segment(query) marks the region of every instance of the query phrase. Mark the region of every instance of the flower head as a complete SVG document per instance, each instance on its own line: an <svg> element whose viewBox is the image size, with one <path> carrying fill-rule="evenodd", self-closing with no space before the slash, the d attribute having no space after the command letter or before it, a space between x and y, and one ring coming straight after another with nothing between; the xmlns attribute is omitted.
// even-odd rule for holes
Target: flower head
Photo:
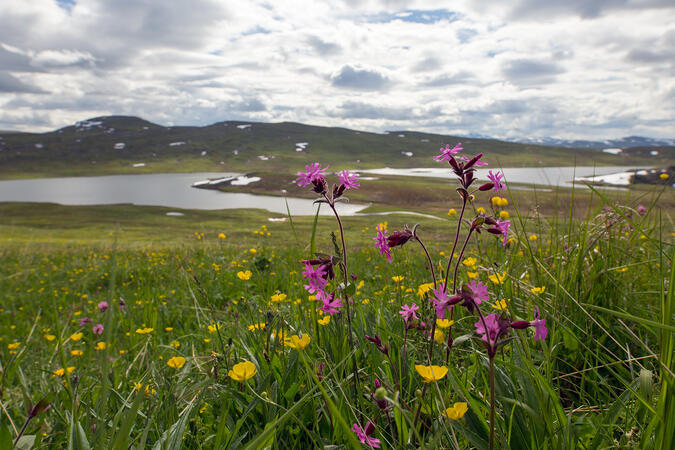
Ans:
<svg viewBox="0 0 675 450"><path fill-rule="evenodd" d="M452 407L448 408L443 412L443 416L449 419L454 420L458 420L462 418L468 410L468 406L466 402L456 402Z"/></svg>
<svg viewBox="0 0 675 450"><path fill-rule="evenodd" d="M186 361L185 357L179 356L178 356L170 358L167 362L167 365L172 368L176 369L180 369L185 365Z"/></svg>
<svg viewBox="0 0 675 450"><path fill-rule="evenodd" d="M484 320L479 319L474 325L476 328L476 333L482 336L482 340L491 346L495 345L502 330L502 327L496 313L492 313L484 317Z"/></svg>
<svg viewBox="0 0 675 450"><path fill-rule="evenodd" d="M488 291L486 285L479 281L472 280L467 286L471 292L474 300L476 304L480 304L484 301L489 300L489 296Z"/></svg>
<svg viewBox="0 0 675 450"><path fill-rule="evenodd" d="M390 248L398 246L402 246L406 243L413 237L413 232L406 227L404 230L397 230L387 237L387 244Z"/></svg>
<svg viewBox="0 0 675 450"><path fill-rule="evenodd" d="M240 271L237 273L237 277L241 280L243 280L245 281L250 279L252 275L252 272L249 270L245 270L247 271Z"/></svg>
<svg viewBox="0 0 675 450"><path fill-rule="evenodd" d="M304 172L301 171L297 172L298 177L296 180L297 184L302 187L311 184L315 181L320 178L324 178L323 172L330 166L323 167L318 163L313 163L313 164L305 166L306 171Z"/></svg>
<svg viewBox="0 0 675 450"><path fill-rule="evenodd" d="M447 366L438 366L434 365L430 366L421 365L417 364L415 367L416 371L422 376L423 382L427 383L438 380L443 379L446 375L448 371Z"/></svg>
<svg viewBox="0 0 675 450"><path fill-rule="evenodd" d="M377 233L376 237L372 239L375 241L375 245L379 250L380 254L386 256L389 263L391 263L391 253L387 241L386 231L386 227L382 224L378 224L376 227Z"/></svg>
<svg viewBox="0 0 675 450"><path fill-rule="evenodd" d="M505 187L501 180L503 178L503 174L501 172L497 171L497 172L493 174L491 169L488 173L488 178L494 185L494 189L496 192L501 194L501 192L504 188Z"/></svg>
<svg viewBox="0 0 675 450"><path fill-rule="evenodd" d="M103 325L99 323L99 324L93 326L92 329L93 333L97 335L101 335L102 334L104 330L104 326Z"/></svg>
<svg viewBox="0 0 675 450"><path fill-rule="evenodd" d="M534 339L537 340L543 340L548 336L548 331L545 325L545 319L540 319L540 314L538 306L535 311L534 319L531 323L535 330Z"/></svg>
<svg viewBox="0 0 675 450"><path fill-rule="evenodd" d="M358 179L358 174L352 173L348 170L344 170L338 173L338 178L340 182L344 185L346 189L355 189L361 187Z"/></svg>
<svg viewBox="0 0 675 450"><path fill-rule="evenodd" d="M459 143L452 148L451 149L448 143L445 148L440 148L440 154L432 158L437 161L450 161L451 157L459 152L464 149L461 147L461 143Z"/></svg>
<svg viewBox="0 0 675 450"><path fill-rule="evenodd" d="M102 301L98 303L97 306L100 312L104 312L108 309L109 305L107 301Z"/></svg>
<svg viewBox="0 0 675 450"><path fill-rule="evenodd" d="M375 432L375 428L372 422L368 421L365 428L361 428L357 423L353 424L352 430L357 436L362 443L372 448L380 448L380 440L370 436Z"/></svg>
<svg viewBox="0 0 675 450"><path fill-rule="evenodd" d="M303 350L310 343L311 339L308 334L303 334L301 337L297 335L293 335L285 339L284 344L285 346L290 347L297 350Z"/></svg>
<svg viewBox="0 0 675 450"><path fill-rule="evenodd" d="M334 294L328 294L324 292L322 298L323 305L319 309L325 313L323 314L328 314L332 316L337 313L342 306L341 299L338 298L336 299Z"/></svg>
<svg viewBox="0 0 675 450"><path fill-rule="evenodd" d="M405 323L406 322L407 323L414 319L418 319L420 318L416 315L416 311L420 308L414 303L410 306L404 304L399 312L399 313L402 317Z"/></svg>
<svg viewBox="0 0 675 450"><path fill-rule="evenodd" d="M234 365L228 373L229 377L236 381L243 382L253 377L257 373L257 369L253 363L249 361L245 361Z"/></svg>

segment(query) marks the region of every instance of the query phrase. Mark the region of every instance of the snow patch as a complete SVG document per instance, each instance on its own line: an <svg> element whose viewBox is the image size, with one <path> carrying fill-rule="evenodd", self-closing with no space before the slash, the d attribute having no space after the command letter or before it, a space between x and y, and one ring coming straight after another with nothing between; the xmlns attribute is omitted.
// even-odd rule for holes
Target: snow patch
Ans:
<svg viewBox="0 0 675 450"><path fill-rule="evenodd" d="M124 143L117 143L114 145L114 149L116 150L120 150L125 149L126 144Z"/></svg>
<svg viewBox="0 0 675 450"><path fill-rule="evenodd" d="M201 154L201 156L205 156L207 155L207 151L202 151Z"/></svg>
<svg viewBox="0 0 675 450"><path fill-rule="evenodd" d="M284 217L280 217L282 218L268 218L268 221L273 222L282 222L286 221L286 218Z"/></svg>
<svg viewBox="0 0 675 450"><path fill-rule="evenodd" d="M623 172L612 174L591 176L589 177L579 177L575 180L581 181L585 181L591 183L600 183L618 186L629 186L634 173L632 172Z"/></svg>
<svg viewBox="0 0 675 450"><path fill-rule="evenodd" d="M171 147L181 146L186 144L186 142L182 141L178 141L180 142L174 142L167 144Z"/></svg>
<svg viewBox="0 0 675 450"><path fill-rule="evenodd" d="M246 124L242 125L238 125L237 127L238 129L242 129L243 130L251 127L251 124Z"/></svg>
<svg viewBox="0 0 675 450"><path fill-rule="evenodd" d="M132 167L145 167L146 164L144 163L135 163L137 164L133 164Z"/></svg>
<svg viewBox="0 0 675 450"><path fill-rule="evenodd" d="M603 149L602 152L616 155L621 154L623 150L620 148L605 148L607 149Z"/></svg>
<svg viewBox="0 0 675 450"><path fill-rule="evenodd" d="M412 157L413 156L413 152L401 152L401 154L408 157Z"/></svg>
<svg viewBox="0 0 675 450"><path fill-rule="evenodd" d="M239 176L230 182L230 185L239 186L245 186L251 183L257 182L261 180L261 178L259 177L255 177Z"/></svg>
<svg viewBox="0 0 675 450"><path fill-rule="evenodd" d="M301 152L305 150L308 145L308 142L300 142L295 144L296 148L295 149L296 152Z"/></svg>
<svg viewBox="0 0 675 450"><path fill-rule="evenodd" d="M238 155L239 153L239 151L237 150L233 150L233 152L231 152L235 155Z"/></svg>
<svg viewBox="0 0 675 450"><path fill-rule="evenodd" d="M270 159L269 157L262 155L258 155L257 158L263 161L266 161Z"/></svg>
<svg viewBox="0 0 675 450"><path fill-rule="evenodd" d="M167 212L166 215L169 216L184 216L184 213L178 212Z"/></svg>
<svg viewBox="0 0 675 450"><path fill-rule="evenodd" d="M655 156L656 156L660 153L656 150L652 150L654 151L650 151L650 155Z"/></svg>
<svg viewBox="0 0 675 450"><path fill-rule="evenodd" d="M41 143L36 143L35 146L36 149L40 149L44 148L44 145Z"/></svg>

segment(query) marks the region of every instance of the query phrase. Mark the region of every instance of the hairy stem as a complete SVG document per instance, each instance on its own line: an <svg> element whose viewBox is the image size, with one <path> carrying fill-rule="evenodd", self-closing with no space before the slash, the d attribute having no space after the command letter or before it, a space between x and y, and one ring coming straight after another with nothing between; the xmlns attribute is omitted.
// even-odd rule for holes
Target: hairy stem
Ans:
<svg viewBox="0 0 675 450"><path fill-rule="evenodd" d="M463 198L463 202L462 207L458 221L455 237L452 249L449 258L446 270L445 280L443 290L444 288L444 292L447 292L447 288L449 276L450 267L453 259L454 254L459 238L463 216L466 208L467 200Z"/></svg>

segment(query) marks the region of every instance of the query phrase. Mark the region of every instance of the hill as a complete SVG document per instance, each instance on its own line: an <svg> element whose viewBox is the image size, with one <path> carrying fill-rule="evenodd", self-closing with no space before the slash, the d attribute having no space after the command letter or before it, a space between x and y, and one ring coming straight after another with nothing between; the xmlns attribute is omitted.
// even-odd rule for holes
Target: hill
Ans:
<svg viewBox="0 0 675 450"><path fill-rule="evenodd" d="M574 149L487 139L423 133L411 131L382 134L339 128L314 126L296 123L266 123L227 121L201 127L189 126L165 127L136 117L122 116L95 117L48 133L16 133L0 135L0 176L7 178L31 176L102 174L112 173L210 171L281 171L290 173L312 161L352 168L395 167L422 167L432 165L431 158L442 145L461 142L469 153L488 153L491 160L504 167L592 165L665 165L675 157L675 147L644 147L634 150L626 149L619 155L604 153L591 149Z"/></svg>

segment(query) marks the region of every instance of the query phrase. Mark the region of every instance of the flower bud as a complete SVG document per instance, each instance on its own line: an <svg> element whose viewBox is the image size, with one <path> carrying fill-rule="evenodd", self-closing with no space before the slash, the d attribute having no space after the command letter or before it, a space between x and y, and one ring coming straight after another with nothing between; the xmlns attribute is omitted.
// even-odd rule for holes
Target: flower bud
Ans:
<svg viewBox="0 0 675 450"><path fill-rule="evenodd" d="M494 188L494 183L490 182L482 185L478 188L481 191L488 191Z"/></svg>
<svg viewBox="0 0 675 450"><path fill-rule="evenodd" d="M261 398L265 399L263 400L268 400L268 393L265 391L264 390L261 394Z"/></svg>
<svg viewBox="0 0 675 450"><path fill-rule="evenodd" d="M515 321L510 324L511 327L515 329L525 329L529 327L530 326L530 322L528 321L524 321L520 320L522 321Z"/></svg>
<svg viewBox="0 0 675 450"><path fill-rule="evenodd" d="M420 389L416 389L414 394L416 398L421 399L422 397L422 391Z"/></svg>

